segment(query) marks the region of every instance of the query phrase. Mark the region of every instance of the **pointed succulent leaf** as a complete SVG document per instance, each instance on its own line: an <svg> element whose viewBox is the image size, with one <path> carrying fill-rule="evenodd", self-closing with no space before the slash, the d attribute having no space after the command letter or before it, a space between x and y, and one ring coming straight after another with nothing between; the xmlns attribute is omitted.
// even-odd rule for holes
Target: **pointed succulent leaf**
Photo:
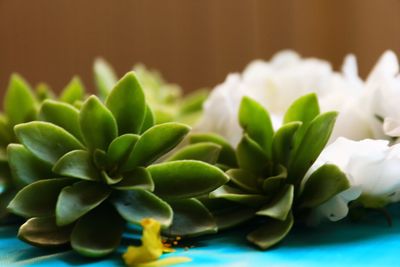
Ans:
<svg viewBox="0 0 400 267"><path fill-rule="evenodd" d="M22 225L20 227L18 233L18 237L24 241L35 246L44 247L51 247L63 245L69 243L70 239L70 235L72 230L72 226L68 226L62 227L57 226L55 222L55 217L35 217L28 220Z"/></svg>
<svg viewBox="0 0 400 267"><path fill-rule="evenodd" d="M18 185L23 186L27 185L41 179L45 179L53 177L54 175L51 170L51 165L38 159L22 145L18 144L10 144L7 148L8 161L10 166L11 172Z"/></svg>
<svg viewBox="0 0 400 267"><path fill-rule="evenodd" d="M88 148L92 150L97 149L107 150L109 144L117 137L118 133L117 125L115 120L112 114L100 101L96 96L90 96L85 102L82 107L79 118L80 124L80 128L85 142Z"/></svg>
<svg viewBox="0 0 400 267"><path fill-rule="evenodd" d="M107 158L108 164L112 166L115 165L121 165L124 160L126 160L139 138L139 136L134 134L124 134L114 139L109 146L107 152Z"/></svg>
<svg viewBox="0 0 400 267"><path fill-rule="evenodd" d="M123 218L129 222L139 224L142 219L148 218L152 218L158 221L161 225L165 226L169 226L172 221L173 215L171 207L164 201L152 193L145 190L139 189L134 189L130 190L124 191L119 191L117 197L113 201L113 203L119 213Z"/></svg>
<svg viewBox="0 0 400 267"><path fill-rule="evenodd" d="M95 167L99 169L99 170L103 170L107 168L108 166L108 161L106 152L100 149L96 149L93 153L92 156L93 162Z"/></svg>
<svg viewBox="0 0 400 267"><path fill-rule="evenodd" d="M75 102L83 99L84 98L85 90L83 85L79 77L75 76L63 90L60 95L59 100L70 104L74 104Z"/></svg>
<svg viewBox="0 0 400 267"><path fill-rule="evenodd" d="M120 243L121 237L124 229L125 223L124 221L113 207L107 204L102 204L79 219L74 228L71 235L71 245L73 249L82 255L90 257L101 257L109 254L116 250Z"/></svg>
<svg viewBox="0 0 400 267"><path fill-rule="evenodd" d="M271 202L265 205L266 206L261 207L259 211L256 213L257 215L266 216L283 221L286 220L287 216L291 210L294 196L294 189L293 185L288 185L270 201Z"/></svg>
<svg viewBox="0 0 400 267"><path fill-rule="evenodd" d="M150 191L154 191L154 183L149 172L146 168L140 167L137 168L129 172L123 173L123 179L119 182L114 185L113 184L113 188L120 190L142 189Z"/></svg>
<svg viewBox="0 0 400 267"><path fill-rule="evenodd" d="M205 162L212 164L215 164L217 161L221 150L221 146L213 143L204 143L192 144L185 147L179 150L170 157L167 161L186 160L197 160Z"/></svg>
<svg viewBox="0 0 400 267"><path fill-rule="evenodd" d="M60 175L77 178L85 180L89 180L94 181L99 180L99 173L95 166L94 166L90 155L87 151L83 150L75 150L66 154L59 159L55 164L53 168L54 172Z"/></svg>
<svg viewBox="0 0 400 267"><path fill-rule="evenodd" d="M47 99L54 99L55 97L54 93L49 85L45 83L41 82L34 88L34 94L39 103Z"/></svg>
<svg viewBox="0 0 400 267"><path fill-rule="evenodd" d="M175 147L184 137L189 131L191 128L183 124L171 122L157 125L153 127L148 130L141 136L137 142L123 167L124 170L129 170L134 168L138 166L145 166L153 162L166 153Z"/></svg>
<svg viewBox="0 0 400 267"><path fill-rule="evenodd" d="M101 183L92 182L86 181L81 181L69 186L64 187L61 191L58 198L56 206L56 225L61 226L67 225L72 223L102 203L111 193L111 189L105 185Z"/></svg>
<svg viewBox="0 0 400 267"><path fill-rule="evenodd" d="M97 58L94 63L94 69L93 67L95 82L98 92L102 99L105 99L108 95L111 90L117 82L117 76L111 65L107 63L104 59L100 58Z"/></svg>
<svg viewBox="0 0 400 267"><path fill-rule="evenodd" d="M320 112L317 96L314 92L303 96L294 101L291 105L287 110L284 116L283 120L284 124L297 121L302 122L306 129L309 124Z"/></svg>
<svg viewBox="0 0 400 267"><path fill-rule="evenodd" d="M114 176L110 176L106 171L101 171L101 177L103 181L104 182L109 185L114 185L120 182L123 178L123 176L119 174Z"/></svg>
<svg viewBox="0 0 400 267"><path fill-rule="evenodd" d="M14 198L9 204L8 209L12 212L23 217L40 217L53 216L55 213L55 208L58 196L61 190L65 187L71 184L76 180L68 178L52 178L54 179L41 180L33 183L25 187L18 192Z"/></svg>
<svg viewBox="0 0 400 267"><path fill-rule="evenodd" d="M62 156L70 151L83 148L82 144L72 135L62 128L51 123L34 121L17 125L14 129L17 136L21 143L31 152L40 159L51 164L54 164Z"/></svg>
<svg viewBox="0 0 400 267"><path fill-rule="evenodd" d="M43 121L49 122L61 127L81 141L83 140L79 124L79 112L76 108L71 105L64 103L52 100L45 100L42 105L39 112L39 119Z"/></svg>
<svg viewBox="0 0 400 267"><path fill-rule="evenodd" d="M190 137L190 143L194 144L204 142L210 142L222 146L218 162L227 165L231 167L236 167L237 165L236 155L235 151L231 145L222 137L216 134L208 133L199 133L195 134L191 134Z"/></svg>
<svg viewBox="0 0 400 267"><path fill-rule="evenodd" d="M140 133L142 133L146 131L150 128L154 126L155 124L155 117L153 113L153 112L149 106L150 105L146 105L146 107L144 119L143 123L141 127Z"/></svg>
<svg viewBox="0 0 400 267"><path fill-rule="evenodd" d="M215 220L210 212L199 200L195 199L182 199L178 200L169 202L173 210L173 220L171 226L163 232L165 235L172 236L183 236L181 237L195 236L208 233L215 233L217 230L217 226Z"/></svg>
<svg viewBox="0 0 400 267"><path fill-rule="evenodd" d="M12 74L9 85L6 94L4 98L4 109L7 116L11 125L15 125L21 123L33 120L36 115L36 101L34 96L32 90L26 81L20 76L16 74Z"/></svg>
<svg viewBox="0 0 400 267"><path fill-rule="evenodd" d="M327 112L317 116L310 124L301 142L296 150L294 155L289 165L288 171L289 175L288 179L291 183L297 184L302 180L305 174L317 158L322 150L324 148L328 141L334 126L337 115L337 112Z"/></svg>
<svg viewBox="0 0 400 267"><path fill-rule="evenodd" d="M231 169L226 172L226 174L230 177L230 181L243 190L252 193L256 193L260 192L258 178L259 180L259 178L250 172L242 169Z"/></svg>
<svg viewBox="0 0 400 267"><path fill-rule="evenodd" d="M322 204L330 199L334 196L350 187L349 181L346 176L336 165L326 164L317 169L315 172L313 172L306 182L303 189L300 201L301 201L300 206L304 208L313 208L318 206Z"/></svg>
<svg viewBox="0 0 400 267"><path fill-rule="evenodd" d="M262 174L268 161L268 157L258 144L247 135L244 135L237 148L237 155L238 163L241 169L247 170L253 172L257 174Z"/></svg>
<svg viewBox="0 0 400 267"><path fill-rule="evenodd" d="M10 127L9 122L7 118L4 114L0 113L0 145L5 147L10 143L15 141L14 133L12 127Z"/></svg>
<svg viewBox="0 0 400 267"><path fill-rule="evenodd" d="M259 145L268 157L271 153L272 138L274 133L272 124L269 113L258 103L252 99L248 97L243 97L240 105L239 112L239 122L245 133Z"/></svg>
<svg viewBox="0 0 400 267"><path fill-rule="evenodd" d="M264 250L276 244L282 240L290 231L293 225L293 215L290 213L285 221L271 219L262 226L257 229L246 236L249 241Z"/></svg>
<svg viewBox="0 0 400 267"><path fill-rule="evenodd" d="M177 161L155 164L147 167L152 177L155 184L155 192L158 196L165 197L172 199L189 198L206 194L226 183L230 179L223 172L216 167L203 162L191 160L185 160L181 161Z"/></svg>
<svg viewBox="0 0 400 267"><path fill-rule="evenodd" d="M295 135L302 123L300 122L289 122L278 129L273 138L272 145L272 156L275 162L283 165L287 166L289 159L294 148Z"/></svg>
<svg viewBox="0 0 400 267"><path fill-rule="evenodd" d="M108 96L106 100L106 104L113 114L117 122L118 126L119 134L132 133L136 134L140 132L145 118L146 108L144 93L134 73L135 72L129 72L117 83Z"/></svg>
<svg viewBox="0 0 400 267"><path fill-rule="evenodd" d="M269 178L265 179L262 185L262 190L263 188L264 195L269 196L275 195L276 191L281 188L282 185L284 184L287 177L287 172L286 168L281 165L278 165L278 169L276 173L276 175L268 177Z"/></svg>
<svg viewBox="0 0 400 267"><path fill-rule="evenodd" d="M210 193L209 197L212 198L218 198L227 200L235 202L244 205L252 207L258 207L262 205L270 199L260 194L255 194L244 192L240 190L227 185L224 185Z"/></svg>

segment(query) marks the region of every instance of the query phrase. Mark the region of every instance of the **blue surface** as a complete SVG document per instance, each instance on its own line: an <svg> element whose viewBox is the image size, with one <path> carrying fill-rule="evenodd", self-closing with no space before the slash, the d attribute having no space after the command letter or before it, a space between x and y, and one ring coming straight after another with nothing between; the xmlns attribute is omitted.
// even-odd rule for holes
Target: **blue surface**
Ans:
<svg viewBox="0 0 400 267"><path fill-rule="evenodd" d="M244 238L245 232L229 232L214 236L193 240L190 244L196 246L187 251L178 248L177 252L165 256L186 256L192 258L192 262L179 265L178 266L293 266L400 266L400 213L394 208L391 213L394 218L393 226L389 228L382 217L373 216L361 223L340 222L336 223L328 223L315 228L305 228L297 227L292 232L279 246L267 251L260 251L245 242ZM123 246L114 256L96 261L86 259L70 251L45 250L32 247L15 238L16 227L2 227L0 231L0 266L92 266L96 267L105 266L123 266L121 259L121 254L124 250ZM133 241L126 237L123 242L125 246Z"/></svg>

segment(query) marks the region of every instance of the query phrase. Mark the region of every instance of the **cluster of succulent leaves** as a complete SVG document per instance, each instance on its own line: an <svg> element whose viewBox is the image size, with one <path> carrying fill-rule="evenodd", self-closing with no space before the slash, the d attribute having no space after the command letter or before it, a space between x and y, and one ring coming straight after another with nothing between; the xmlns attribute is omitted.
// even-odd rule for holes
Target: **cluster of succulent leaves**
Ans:
<svg viewBox="0 0 400 267"><path fill-rule="evenodd" d="M8 203L15 194L17 190L30 183L32 181L21 180L13 181L7 159L6 149L9 144L17 141L16 137L13 130L14 126L18 124L38 119L38 108L43 100L52 98L56 98L54 93L44 84L39 84L34 90L19 74L13 74L10 79L9 85L4 98L3 111L0 115L0 222L8 222L10 218L6 208ZM65 87L57 98L60 101L67 103L78 105L83 99L85 94L85 90L78 77L74 77L69 84Z"/></svg>
<svg viewBox="0 0 400 267"><path fill-rule="evenodd" d="M177 85L166 82L159 72L155 70L149 70L142 64L138 64L132 67L144 91L148 105L150 106L154 114L156 124L167 122L181 122L193 126L201 114L202 109L202 105L208 94L208 90L204 89L199 89L185 96L184 96L181 88ZM98 93L101 98L105 99L117 81L117 76L111 65L102 59L96 59L94 66L94 75Z"/></svg>
<svg viewBox="0 0 400 267"><path fill-rule="evenodd" d="M219 167L223 169L230 178L230 182L211 193L210 199L202 198L203 202L212 212L216 218L219 229L232 227L254 218L253 226L256 228L246 236L248 240L263 249L269 248L283 239L290 231L294 223L294 218L298 221L305 219L312 209L317 207L325 202L335 195L349 187L349 183L345 175L337 166L329 164L323 165L310 175L306 174L328 141L337 115L334 111L320 114L317 98L313 93L297 99L288 109L283 120L283 124L278 130L274 131L269 114L260 104L247 97L243 98L239 112L239 121L243 131L243 136L235 151L223 138L213 134L195 134L191 136L191 145L185 148L188 150L205 142L217 144L222 147L221 151L214 160Z"/></svg>
<svg viewBox="0 0 400 267"><path fill-rule="evenodd" d="M19 124L13 127L18 143L8 145L7 153L11 171L16 181L21 181L28 184L17 193L8 206L9 210L27 220L19 229L18 235L22 240L37 246L57 246L70 244L74 250L83 255L97 257L109 254L118 247L126 222L138 223L145 218L152 218L162 223L164 235L192 236L216 231L216 223L210 212L196 197L205 195L226 183L229 179L225 173L218 168L200 160L172 158L163 162L155 162L177 145L189 131L190 127L180 123L172 122L154 125L153 113L146 102L144 93L134 73L128 73L108 92L104 103L95 96L90 96L78 108L70 103L46 99L40 106L37 116L38 120Z"/></svg>

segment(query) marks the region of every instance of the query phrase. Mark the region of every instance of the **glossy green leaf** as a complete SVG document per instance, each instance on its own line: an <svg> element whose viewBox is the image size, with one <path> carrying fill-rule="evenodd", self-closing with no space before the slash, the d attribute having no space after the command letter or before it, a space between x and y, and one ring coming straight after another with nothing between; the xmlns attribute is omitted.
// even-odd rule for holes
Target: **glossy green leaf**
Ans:
<svg viewBox="0 0 400 267"><path fill-rule="evenodd" d="M186 160L197 160L205 162L212 164L215 164L217 161L221 150L221 146L214 143L204 143L192 144L184 147L172 155L167 161Z"/></svg>
<svg viewBox="0 0 400 267"><path fill-rule="evenodd" d="M254 207L259 207L261 206L269 200L269 198L259 194L248 193L243 191L239 189L237 189L227 185L225 185L220 187L214 191L210 193L209 197L212 198L218 198L227 200L242 204L247 206Z"/></svg>
<svg viewBox="0 0 400 267"><path fill-rule="evenodd" d="M117 125L115 120L112 114L100 101L96 96L91 96L86 100L81 109L79 118L80 124L80 128L85 142L88 148L92 150L97 149L107 150L109 144L117 137L118 133Z"/></svg>
<svg viewBox="0 0 400 267"><path fill-rule="evenodd" d="M101 58L97 58L94 63L94 68L93 68L95 80L95 83L99 94L102 99L105 99L108 95L111 90L117 82L117 76L115 72L111 66L105 60Z"/></svg>
<svg viewBox="0 0 400 267"><path fill-rule="evenodd" d="M117 175L110 175L105 171L101 171L101 177L104 182L109 185L114 185L120 182L123 178L123 176L119 174Z"/></svg>
<svg viewBox="0 0 400 267"><path fill-rule="evenodd" d="M25 187L18 192L14 198L9 204L8 209L12 212L23 217L40 217L53 216L55 213L55 208L58 196L61 190L65 187L71 184L76 180L68 178L52 178L54 179L41 180L33 183Z"/></svg>
<svg viewBox="0 0 400 267"><path fill-rule="evenodd" d="M153 112L149 106L150 105L146 105L145 115L144 120L141 127L140 133L142 133L146 131L150 128L154 126L155 124L155 117L153 113Z"/></svg>
<svg viewBox="0 0 400 267"><path fill-rule="evenodd" d="M212 215L208 210L201 202L196 199L183 199L169 202L173 210L173 221L170 227L162 232L166 235L171 236L191 237L203 234L210 233L216 233L217 229L216 223Z"/></svg>
<svg viewBox="0 0 400 267"><path fill-rule="evenodd" d="M158 221L161 225L165 226L169 226L172 221L173 215L171 207L163 200L152 193L145 190L139 189L134 189L127 191L120 191L117 196L113 201L114 205L122 217L129 222L139 224L142 219L148 218L152 218Z"/></svg>
<svg viewBox="0 0 400 267"><path fill-rule="evenodd" d="M237 167L236 153L232 146L222 137L216 134L210 133L198 133L196 134L191 134L190 137L190 143L195 144L195 143L208 142L214 143L221 146L221 150L218 162L232 167Z"/></svg>
<svg viewBox="0 0 400 267"><path fill-rule="evenodd" d="M72 106L68 104L52 100L45 100L42 105L39 112L39 118L40 120L52 123L63 128L74 136L81 141L83 140L79 124L79 110Z"/></svg>
<svg viewBox="0 0 400 267"><path fill-rule="evenodd" d="M349 181L346 176L336 165L326 164L317 169L315 172L313 172L306 182L303 189L301 197L301 207L306 208L313 208L318 206L322 204L330 199L334 196L350 187Z"/></svg>
<svg viewBox="0 0 400 267"><path fill-rule="evenodd" d="M83 99L85 94L85 90L83 85L79 77L75 76L63 90L60 95L59 100L70 104L74 104L75 102Z"/></svg>
<svg viewBox="0 0 400 267"><path fill-rule="evenodd" d="M84 148L82 144L72 135L60 127L50 123L35 121L17 125L14 129L17 136L21 143L31 152L40 159L51 164L53 164L62 156L70 151Z"/></svg>
<svg viewBox="0 0 400 267"><path fill-rule="evenodd" d="M23 146L19 144L10 144L7 148L7 153L11 171L15 180L18 185L23 186L27 185L38 180L50 178L54 176L51 170L51 165L47 163L42 161L37 158Z"/></svg>
<svg viewBox="0 0 400 267"><path fill-rule="evenodd" d="M105 185L100 183L85 181L81 181L69 186L64 187L61 191L58 198L56 206L56 222L58 226L62 226L67 225L72 223L102 203L111 194L111 189Z"/></svg>
<svg viewBox="0 0 400 267"><path fill-rule="evenodd" d="M11 125L15 125L21 123L33 120L36 116L36 101L34 96L32 90L26 81L20 76L14 73L11 77L9 85L4 98L4 109L7 116Z"/></svg>
<svg viewBox="0 0 400 267"><path fill-rule="evenodd" d="M35 246L44 247L51 247L63 245L69 243L70 239L70 235L72 230L72 226L68 226L62 227L57 226L55 222L55 217L46 217L40 218L36 217L30 219L20 226L18 233L18 237L24 241Z"/></svg>
<svg viewBox="0 0 400 267"><path fill-rule="evenodd" d="M90 257L102 257L108 255L118 248L125 225L124 221L114 208L110 205L102 204L79 219L74 228L71 235L71 245L73 249L82 255Z"/></svg>
<svg viewBox="0 0 400 267"><path fill-rule="evenodd" d="M57 161L53 167L53 171L58 174L65 176L77 178L85 180L90 180L94 181L99 180L99 172L96 168L93 163L90 155L87 151L83 150L75 150L66 154Z"/></svg>
<svg viewBox="0 0 400 267"><path fill-rule="evenodd" d="M272 218L284 221L289 213L291 211L294 197L294 189L293 185L289 185L285 187L284 186L283 190L274 197L269 203L262 207L260 209L256 214L258 215L271 217Z"/></svg>
<svg viewBox="0 0 400 267"><path fill-rule="evenodd" d="M294 155L289 165L288 171L289 175L288 180L293 183L297 184L302 180L305 174L317 158L322 150L324 148L328 141L334 126L337 115L337 112L328 112L319 115L311 122L301 142L296 150Z"/></svg>
<svg viewBox="0 0 400 267"><path fill-rule="evenodd" d="M114 185L113 188L120 190L142 189L150 191L154 191L154 183L149 172L146 168L140 167L137 168L129 172L123 173L123 179L119 182Z"/></svg>
<svg viewBox="0 0 400 267"><path fill-rule="evenodd" d="M139 138L139 136L134 134L124 134L114 139L109 146L107 152L107 160L109 165L120 165L126 160Z"/></svg>
<svg viewBox="0 0 400 267"><path fill-rule="evenodd" d="M271 247L281 241L290 231L293 225L293 215L290 213L285 221L271 219L262 226L257 229L249 234L247 236L247 240L264 250Z"/></svg>
<svg viewBox="0 0 400 267"><path fill-rule="evenodd" d="M183 124L177 123L163 123L155 126L146 131L138 140L123 168L125 170L129 170L138 166L145 166L153 162L166 153L175 147L184 137L189 131L191 128Z"/></svg>
<svg viewBox="0 0 400 267"><path fill-rule="evenodd" d="M300 122L289 122L278 129L273 138L272 145L272 157L274 160L274 162L287 166L292 152L294 148L295 135L302 123Z"/></svg>
<svg viewBox="0 0 400 267"><path fill-rule="evenodd" d="M223 172L216 167L203 162L191 160L185 160L181 161L174 161L151 165L147 168L151 174L152 177L155 184L155 192L158 196L165 197L172 199L187 198L194 197L209 193L227 182L229 179Z"/></svg>
<svg viewBox="0 0 400 267"><path fill-rule="evenodd" d="M247 170L253 172L257 174L261 174L265 171L265 167L268 162L268 157L258 144L247 135L244 135L237 147L237 157L238 163L241 169Z"/></svg>
<svg viewBox="0 0 400 267"><path fill-rule="evenodd" d="M226 174L230 177L230 181L237 186L243 190L251 193L255 193L260 192L260 187L259 178L250 172L242 169L231 169L226 172Z"/></svg>
<svg viewBox="0 0 400 267"><path fill-rule="evenodd" d="M266 155L269 156L271 153L272 139L274 132L271 120L268 112L258 103L252 99L248 97L243 97L240 105L239 112L239 122L245 133L261 147Z"/></svg>
<svg viewBox="0 0 400 267"><path fill-rule="evenodd" d="M269 196L275 195L276 191L281 188L282 185L284 184L287 177L287 172L286 168L281 165L278 165L275 175L271 176L264 180L262 187L264 194L264 195Z"/></svg>
<svg viewBox="0 0 400 267"><path fill-rule="evenodd" d="M144 93L134 73L135 72L129 72L118 82L107 97L106 104L113 114L117 122L118 126L119 134L132 133L136 134L140 132L143 123L145 118L146 108Z"/></svg>

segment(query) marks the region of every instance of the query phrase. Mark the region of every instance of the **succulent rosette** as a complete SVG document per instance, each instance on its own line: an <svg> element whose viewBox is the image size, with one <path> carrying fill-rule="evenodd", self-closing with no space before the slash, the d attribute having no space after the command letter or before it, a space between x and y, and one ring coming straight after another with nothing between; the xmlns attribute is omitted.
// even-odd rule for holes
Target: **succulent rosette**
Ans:
<svg viewBox="0 0 400 267"><path fill-rule="evenodd" d="M212 142L220 145L222 149L217 159L217 165L224 169L230 178L230 182L222 186L210 194L210 200L203 199L204 203L212 210L220 229L234 226L257 216L256 229L247 235L247 239L261 248L265 249L276 244L288 234L294 223L294 219L300 221L308 216L312 210L349 188L349 182L346 176L337 166L328 163L320 165L306 181L304 176L313 164L328 141L333 128L337 114L333 112L320 113L317 99L315 94L310 94L299 98L291 105L285 114L283 124L277 131L273 130L271 119L268 113L260 104L248 97L244 97L241 102L239 112L239 122L243 132L243 136L236 149L230 146L228 141L214 134L194 134L190 137L192 143Z"/></svg>
<svg viewBox="0 0 400 267"><path fill-rule="evenodd" d="M134 74L129 72L117 83L107 96L104 104L95 96L89 97L82 105L80 110L69 104L51 100L44 101L38 115L40 120L17 125L14 130L20 144L12 144L8 146L9 163L15 180L29 184L18 192L8 207L12 212L28 219L20 228L18 235L22 240L37 246L55 246L69 244L82 255L97 257L106 255L114 251L119 245L126 221L139 224L144 218L152 218L160 222L166 235L192 236L216 231L216 224L210 212L196 197L209 193L228 181L228 177L218 168L198 160L172 160L167 162L155 163L159 158L172 149L186 136L191 128L181 123L167 123L155 125L152 112L146 103L143 91Z"/></svg>

